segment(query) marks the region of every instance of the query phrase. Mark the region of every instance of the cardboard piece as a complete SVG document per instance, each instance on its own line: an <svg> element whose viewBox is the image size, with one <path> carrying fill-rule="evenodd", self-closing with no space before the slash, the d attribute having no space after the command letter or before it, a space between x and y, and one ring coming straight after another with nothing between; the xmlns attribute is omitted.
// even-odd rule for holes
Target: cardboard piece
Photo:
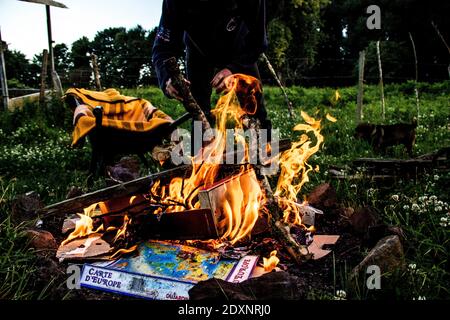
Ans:
<svg viewBox="0 0 450 320"><path fill-rule="evenodd" d="M100 234L92 234L87 237L72 240L66 244L60 246L57 251L56 256L60 261L67 260L77 260L96 257L109 253L112 249L110 245L106 241L102 240Z"/></svg>
<svg viewBox="0 0 450 320"><path fill-rule="evenodd" d="M309 252L314 255L313 256L313 260L317 260L322 258L324 257L332 251L330 250L325 250L321 248L325 245L334 245L338 240L340 236L336 235L314 235L313 240L313 241L308 247Z"/></svg>

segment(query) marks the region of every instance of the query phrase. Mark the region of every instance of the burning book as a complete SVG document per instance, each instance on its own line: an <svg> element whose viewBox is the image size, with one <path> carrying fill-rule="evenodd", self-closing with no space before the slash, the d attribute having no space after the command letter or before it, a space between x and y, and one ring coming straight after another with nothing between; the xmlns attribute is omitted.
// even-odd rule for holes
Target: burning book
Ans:
<svg viewBox="0 0 450 320"><path fill-rule="evenodd" d="M250 277L258 260L258 256L246 256L239 260L221 259L218 253L187 246L158 241L148 241L140 245L136 255L111 262L91 264L86 264L83 269L80 283L84 287L102 290L122 294L160 300L184 300L189 299L188 291L197 283L213 277L219 279L235 283L244 281Z"/></svg>

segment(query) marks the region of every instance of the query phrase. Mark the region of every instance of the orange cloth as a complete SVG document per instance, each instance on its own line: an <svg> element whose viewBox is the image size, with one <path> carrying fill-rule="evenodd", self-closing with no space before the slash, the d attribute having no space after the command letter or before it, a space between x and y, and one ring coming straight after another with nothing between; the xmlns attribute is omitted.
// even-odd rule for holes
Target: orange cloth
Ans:
<svg viewBox="0 0 450 320"><path fill-rule="evenodd" d="M92 110L97 106L101 106L103 110L102 126L116 128L120 130L147 132L155 129L162 125L168 124L173 122L172 118L163 112L154 107L148 100L121 95L116 89L108 89L102 92L92 91L82 89L72 88L66 91L66 95L75 95L83 104L77 107L74 113L74 124L75 128L73 134L72 146L76 145L78 141L87 135L95 126L95 118Z"/></svg>

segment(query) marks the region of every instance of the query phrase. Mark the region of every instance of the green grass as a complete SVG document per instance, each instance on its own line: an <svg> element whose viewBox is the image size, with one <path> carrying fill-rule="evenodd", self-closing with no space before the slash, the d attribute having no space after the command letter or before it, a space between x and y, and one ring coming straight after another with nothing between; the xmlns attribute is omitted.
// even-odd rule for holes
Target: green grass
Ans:
<svg viewBox="0 0 450 320"><path fill-rule="evenodd" d="M88 192L87 173L90 156L90 145L74 150L70 148L72 127L70 111L65 108L60 101L54 100L42 109L34 105L28 105L21 111L0 114L0 299L23 299L40 297L44 288L33 287L34 255L27 247L22 232L24 226L11 224L11 201L16 195L35 190L47 204L63 200L70 186L76 185ZM357 207L368 205L374 206L380 211L385 222L402 227L407 238L405 247L407 264L416 264L416 269L408 269L390 276L387 287L380 291L350 298L380 298L411 299L421 297L431 298L450 298L449 245L449 227L443 227L441 219L446 215L444 203L450 203L448 191L449 176L438 176L437 181L432 174L417 181L401 181L387 188L379 188L369 181L351 182L333 182L341 202L348 206ZM275 87L265 87L265 99L269 115L275 129L279 127L282 137L297 138L292 129L294 125L301 122L300 111L305 111L312 116L324 118L322 132L325 137L323 149L309 161L320 166L320 172L312 175L301 194L307 194L315 185L328 180L327 170L331 165L344 166L357 157L379 157L368 144L353 138L357 89L353 87L345 88L288 88L288 93L295 107L295 119L290 119L281 91ZM415 155L423 154L450 145L449 117L450 113L450 81L434 84L419 83L420 111ZM409 122L416 116L416 109L413 82L385 86L386 106L386 123ZM123 89L124 94L146 98L175 119L186 112L178 101L166 99L157 88ZM366 86L364 101L364 120L382 124L378 86ZM436 195L442 203L443 211L436 211L436 203L426 203L421 213L411 210L412 205L422 205L418 198ZM335 282L343 288L348 271L354 266L335 266ZM402 146L389 149L388 157L407 158ZM335 292L324 292L317 288L309 298L324 299L334 296ZM335 124L324 119L328 113L339 119ZM332 99L337 89L342 97L337 102ZM399 202L392 201L393 195L399 195ZM96 187L101 186L101 182L97 182Z"/></svg>

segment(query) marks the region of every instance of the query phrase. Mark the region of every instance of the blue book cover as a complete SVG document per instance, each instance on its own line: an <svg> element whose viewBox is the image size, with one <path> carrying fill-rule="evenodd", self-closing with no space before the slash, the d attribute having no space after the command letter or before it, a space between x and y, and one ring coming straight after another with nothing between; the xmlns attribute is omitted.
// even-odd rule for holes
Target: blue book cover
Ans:
<svg viewBox="0 0 450 320"><path fill-rule="evenodd" d="M165 300L184 300L189 298L188 291L197 283L214 277L220 279L232 282L240 282L249 278L258 260L258 256L247 256L239 260L221 259L218 253L187 246L160 241L148 241L141 244L137 250L137 254L111 262L85 265L81 276L81 285L88 288L98 289L128 295L152 299Z"/></svg>

